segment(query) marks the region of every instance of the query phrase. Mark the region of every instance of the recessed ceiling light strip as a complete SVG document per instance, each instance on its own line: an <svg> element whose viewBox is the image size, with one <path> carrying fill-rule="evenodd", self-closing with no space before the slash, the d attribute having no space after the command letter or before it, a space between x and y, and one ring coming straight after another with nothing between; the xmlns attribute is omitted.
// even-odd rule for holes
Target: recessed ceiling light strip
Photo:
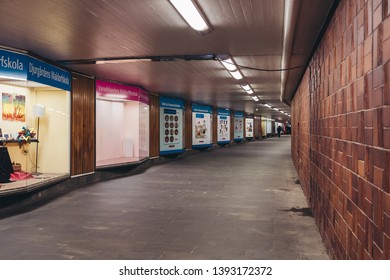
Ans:
<svg viewBox="0 0 390 280"><path fill-rule="evenodd" d="M170 2L174 7L177 11L188 24L191 28L201 33L202 34L206 34L211 32L211 29L205 18L201 13L199 9L194 2L195 1L189 0L169 0Z"/></svg>

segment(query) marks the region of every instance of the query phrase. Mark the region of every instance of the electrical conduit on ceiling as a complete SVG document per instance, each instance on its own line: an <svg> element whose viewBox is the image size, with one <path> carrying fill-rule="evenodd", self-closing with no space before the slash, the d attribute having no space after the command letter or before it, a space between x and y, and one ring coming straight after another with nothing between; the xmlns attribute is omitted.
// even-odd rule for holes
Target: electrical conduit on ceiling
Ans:
<svg viewBox="0 0 390 280"><path fill-rule="evenodd" d="M284 26L283 43L282 54L281 69L288 69L290 63L290 59L292 51L292 45L293 45L295 29L293 28L297 25L295 23L297 18L299 2L295 0L285 0L284 11ZM286 86L288 71L281 71L281 86L280 101L285 103Z"/></svg>

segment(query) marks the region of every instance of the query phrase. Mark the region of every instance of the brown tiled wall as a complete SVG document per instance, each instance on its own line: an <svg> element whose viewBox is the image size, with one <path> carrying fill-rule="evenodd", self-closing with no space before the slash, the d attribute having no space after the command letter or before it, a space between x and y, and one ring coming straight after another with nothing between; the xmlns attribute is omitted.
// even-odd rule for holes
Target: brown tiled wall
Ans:
<svg viewBox="0 0 390 280"><path fill-rule="evenodd" d="M292 157L300 178L303 189L312 207L318 226L331 255L334 259L390 259L390 0L342 0L339 5L327 30L308 68L292 103Z"/></svg>

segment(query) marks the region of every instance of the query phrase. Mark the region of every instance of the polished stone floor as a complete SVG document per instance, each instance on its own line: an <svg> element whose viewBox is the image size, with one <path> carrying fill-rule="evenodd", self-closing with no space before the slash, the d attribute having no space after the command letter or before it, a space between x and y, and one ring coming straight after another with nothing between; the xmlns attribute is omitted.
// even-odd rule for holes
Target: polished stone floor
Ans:
<svg viewBox="0 0 390 280"><path fill-rule="evenodd" d="M154 166L142 174L101 183L78 189L49 203L29 212L0 220L0 259L273 259L328 259L313 218L308 214L306 201L299 185L295 184L296 174L290 156L290 136L283 136L214 150L190 155L182 159Z"/></svg>

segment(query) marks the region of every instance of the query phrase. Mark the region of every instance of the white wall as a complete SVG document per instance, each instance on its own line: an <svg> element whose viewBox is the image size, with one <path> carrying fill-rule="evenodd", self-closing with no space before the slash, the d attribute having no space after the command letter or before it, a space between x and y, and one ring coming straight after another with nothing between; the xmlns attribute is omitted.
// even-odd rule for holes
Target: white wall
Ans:
<svg viewBox="0 0 390 280"><path fill-rule="evenodd" d="M39 119L39 137L38 172L51 173L70 173L70 93L66 91L54 89L50 90L51 89L37 89L35 95L36 104L37 103L45 106L45 115Z"/></svg>
<svg viewBox="0 0 390 280"><path fill-rule="evenodd" d="M96 157L97 161L102 160L114 158L118 158L122 157L122 142L125 136L124 125L124 102L115 102L103 100L97 100L96 107L96 150L97 148Z"/></svg>
<svg viewBox="0 0 390 280"><path fill-rule="evenodd" d="M114 101L98 99L96 105L96 143L97 153L96 155L97 161L113 159L118 159L126 157L139 158L144 158L149 156L149 106L136 101Z"/></svg>
<svg viewBox="0 0 390 280"><path fill-rule="evenodd" d="M141 158L145 158L149 157L149 105L141 103L139 103L139 134L139 157Z"/></svg>
<svg viewBox="0 0 390 280"><path fill-rule="evenodd" d="M124 116L125 120L124 121L123 128L125 132L124 136L124 140L129 139L130 139L133 144L132 152L133 156L131 157L135 157L138 158L139 156L139 119L140 121L139 113L139 102L131 101L129 101L125 103L125 112Z"/></svg>

